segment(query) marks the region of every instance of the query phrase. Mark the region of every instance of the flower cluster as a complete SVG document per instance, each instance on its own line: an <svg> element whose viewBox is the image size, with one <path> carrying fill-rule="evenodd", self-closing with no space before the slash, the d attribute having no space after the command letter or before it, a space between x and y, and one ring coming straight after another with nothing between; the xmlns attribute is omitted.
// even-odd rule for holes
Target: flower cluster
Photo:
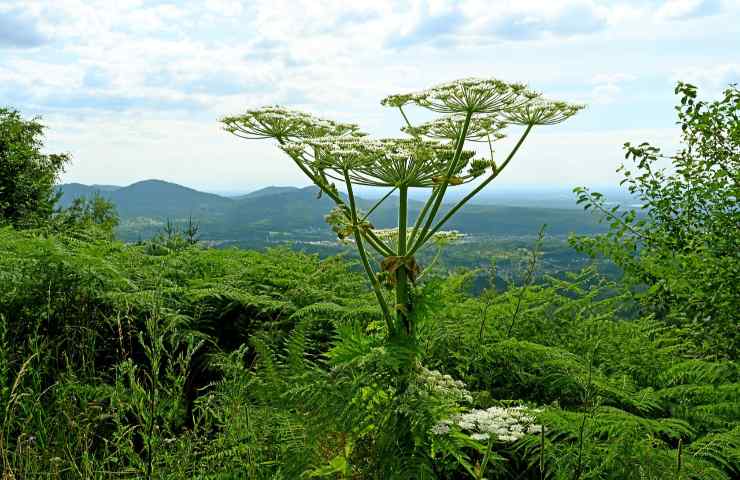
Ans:
<svg viewBox="0 0 740 480"><path fill-rule="evenodd" d="M414 382L409 387L409 392L418 391L432 392L435 395L456 403L461 402L465 402L469 403L473 400L471 395L463 381L453 379L450 375L444 374L436 370L430 370L422 366L419 370Z"/></svg>
<svg viewBox="0 0 740 480"><path fill-rule="evenodd" d="M472 438L479 441L487 440L492 437L498 441L508 443L516 441L528 434L536 434L542 432L543 426L535 423L535 417L529 413L536 413L538 410L529 410L524 407L498 407L494 406L485 410L475 409L467 413L458 415L440 422L432 428L432 433L439 435L447 434L453 425L469 433Z"/></svg>
<svg viewBox="0 0 740 480"><path fill-rule="evenodd" d="M496 79L469 78L441 84L424 91L389 96L381 102L386 105L399 107L411 103L449 115L414 127L409 126L403 129L415 138L368 139L357 125L322 119L306 113L277 106L248 110L242 115L223 118L224 129L238 136L250 139L273 138L278 140L281 147L313 181L329 188L332 180L369 186L409 188L462 185L484 174L490 167L495 174L498 170L492 160L473 160L474 152L466 149L456 155L458 141L465 130L464 140L493 142L504 138L503 130L508 124L543 125L558 123L575 114L583 106L542 100L539 94L518 83L509 83Z"/></svg>
<svg viewBox="0 0 740 480"><path fill-rule="evenodd" d="M506 109L514 108L538 98L539 94L530 90L523 84L506 82L491 78L482 79L476 78L466 78L438 85L429 89L410 93L391 95L380 101L383 106L401 107L407 104L414 104L441 113L496 113Z"/></svg>
<svg viewBox="0 0 740 480"><path fill-rule="evenodd" d="M484 174L489 167L495 173L497 170L497 166L494 160L482 159L475 159L470 162L470 167L468 171L468 175L474 178L478 177Z"/></svg>
<svg viewBox="0 0 740 480"><path fill-rule="evenodd" d="M404 126L400 129L406 133L416 136L424 136L430 138L450 140L454 142L458 140L464 125L465 116L458 114L441 117L419 125L415 127ZM493 114L471 117L466 135L466 140L479 142L488 140L496 141L506 137L501 131L508 125Z"/></svg>
<svg viewBox="0 0 740 480"><path fill-rule="evenodd" d="M503 115L507 122L520 125L552 125L563 122L574 115L586 106L579 104L572 104L560 101L540 100L523 105L518 108L505 111Z"/></svg>
<svg viewBox="0 0 740 480"><path fill-rule="evenodd" d="M445 243L445 244L454 242L463 238L466 235L456 230L451 230L449 231L439 231L434 233L431 238L432 241L438 243ZM398 240L398 236L399 228L388 228L386 229L375 229L373 232L377 238L395 244ZM406 234L410 236L414 234L415 229L409 227Z"/></svg>
<svg viewBox="0 0 740 480"><path fill-rule="evenodd" d="M248 110L241 115L226 117L221 120L225 125L223 129L242 138L251 139L274 138L280 140L295 138L312 138L326 136L364 136L357 125L348 123L342 123L316 117L306 113L277 106L267 106L261 108Z"/></svg>
<svg viewBox="0 0 740 480"><path fill-rule="evenodd" d="M281 147L293 158L309 165L312 170L321 172L331 179L344 181L345 171L353 183L362 185L394 187L404 185L408 187L431 187L437 185L446 175L456 152L451 145L429 140L388 138L384 139L359 138L352 136L326 136L318 138L304 139L287 142ZM463 150L449 183L459 184L472 180L472 176L461 173L474 155L473 151Z"/></svg>
<svg viewBox="0 0 740 480"><path fill-rule="evenodd" d="M336 233L339 240L343 240L347 239L354 233L354 229L351 218L351 214L346 207L335 206L324 218L326 223L330 225L333 231ZM366 230L371 230L373 227L371 223L367 221L362 221L358 226L359 229Z"/></svg>

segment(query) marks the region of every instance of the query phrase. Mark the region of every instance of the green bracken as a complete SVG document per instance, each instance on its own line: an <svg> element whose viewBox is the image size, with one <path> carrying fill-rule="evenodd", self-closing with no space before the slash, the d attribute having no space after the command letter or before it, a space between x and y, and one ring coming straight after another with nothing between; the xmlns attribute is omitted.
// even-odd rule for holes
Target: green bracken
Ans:
<svg viewBox="0 0 740 480"><path fill-rule="evenodd" d="M441 230L465 202L441 207L445 188L478 179L473 195L498 175L535 125L560 121L578 108L544 101L521 85L466 79L423 92L390 96L383 103L404 112L412 103L448 116L405 130L411 138L368 141L358 128L272 107L227 120L227 127L242 137L273 138L337 205L327 219L342 242L353 239L361 257L321 258L285 249L258 251L205 248L196 221L166 224L163 233L128 245L111 238L117 215L101 198L54 213L44 181L33 189L16 189L12 182L26 183L28 169L3 179L12 190L43 201L19 223L12 208L0 227L0 475L1 479L311 479L732 480L740 477L740 380L734 319L737 300L737 256L738 94L733 87L716 103L699 102L694 88L680 83L679 119L685 127L685 149L672 157L678 170L659 172L653 167L658 151L646 145L626 147L641 171L631 184L641 196L643 208L633 214L608 207L596 193L580 190L580 199L610 219L609 235L573 239L577 247L623 266L624 275L602 276L603 258L582 269L544 269L551 255L543 229L529 250L516 243L485 271L433 268L445 244L459 239L469 257L481 256L463 233ZM360 211L353 186L382 185L403 204L410 188L431 188L431 196L414 222L400 208L398 228L378 229L372 225L373 206ZM514 122L523 122L524 132L509 157L475 159L461 141L492 143ZM419 266L420 248L437 247L435 258ZM33 141L13 162L37 160Z"/></svg>

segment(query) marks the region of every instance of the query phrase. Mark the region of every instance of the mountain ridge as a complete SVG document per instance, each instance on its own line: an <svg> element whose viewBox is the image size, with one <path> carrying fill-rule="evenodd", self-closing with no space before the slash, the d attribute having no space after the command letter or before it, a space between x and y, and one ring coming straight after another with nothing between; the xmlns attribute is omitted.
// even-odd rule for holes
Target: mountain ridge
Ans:
<svg viewBox="0 0 740 480"><path fill-rule="evenodd" d="M122 220L117 234L124 240L144 238L157 234L165 220L182 221L190 217L200 225L201 238L213 240L263 238L269 233L282 232L289 236L309 235L313 238L331 238L331 233L323 218L335 205L326 195L318 196L318 187L266 187L239 197L227 197L201 191L163 180L149 179L111 190L102 190L97 186L74 183L58 185L61 196L59 204L63 207L70 205L75 197L88 197L97 194L111 201L115 206ZM549 224L548 233L563 236L571 232L587 234L602 232L606 229L581 210L535 207L471 204L466 206L444 227L467 233L485 235L534 235L544 223ZM392 196L372 213L370 220L378 228L388 228L397 225L396 208L398 198ZM422 203L414 200L410 205L410 220L414 219L421 209ZM369 210L376 200L356 198L360 209ZM442 212L451 206L442 206Z"/></svg>

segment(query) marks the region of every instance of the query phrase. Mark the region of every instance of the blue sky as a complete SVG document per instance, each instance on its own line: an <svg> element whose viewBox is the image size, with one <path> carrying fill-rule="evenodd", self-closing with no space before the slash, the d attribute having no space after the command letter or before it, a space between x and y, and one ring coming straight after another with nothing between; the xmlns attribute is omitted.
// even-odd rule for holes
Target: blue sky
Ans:
<svg viewBox="0 0 740 480"><path fill-rule="evenodd" d="M397 112L380 107L379 101L387 94L419 89L460 77L493 77L526 83L550 97L589 104L587 110L566 124L535 130L516 161L499 179L502 186L533 185L561 186L614 184L619 180L615 170L623 158L621 146L625 141L649 141L675 150L679 133L675 128L673 87L678 79L696 83L707 98L717 95L727 83L740 81L740 0L608 1L593 0L357 2L336 1L134 0L0 0L0 104L12 106L29 115L40 115L48 126L47 149L70 152L73 161L62 180L87 183L126 184L146 178L159 178L213 191L243 191L270 184L307 184L296 169L270 142L246 142L220 131L219 117L263 104L281 104L336 119L357 122L374 135L396 135L401 124ZM425 112L411 112L417 120L429 118Z"/></svg>

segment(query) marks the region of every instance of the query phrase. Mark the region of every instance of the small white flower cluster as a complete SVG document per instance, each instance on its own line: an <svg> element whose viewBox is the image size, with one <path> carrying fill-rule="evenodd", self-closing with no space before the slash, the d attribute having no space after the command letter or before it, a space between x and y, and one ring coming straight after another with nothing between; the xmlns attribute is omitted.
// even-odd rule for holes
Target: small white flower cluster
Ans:
<svg viewBox="0 0 740 480"><path fill-rule="evenodd" d="M444 435L449 433L450 431L450 424L445 422L439 422L431 428L431 433L435 435Z"/></svg>
<svg viewBox="0 0 740 480"><path fill-rule="evenodd" d="M260 108L248 110L241 115L222 118L222 121L225 125L224 129L238 136L245 138L276 138L280 139L295 138L309 138L330 135L340 136L344 135L359 136L364 135L355 124L337 122L320 118L304 112L289 109L279 106L268 106Z"/></svg>
<svg viewBox="0 0 740 480"><path fill-rule="evenodd" d="M425 90L405 94L391 95L382 100L381 104L385 106L400 107L407 104L412 103L431 110L444 113L493 113L525 103L537 98L539 94L528 89L525 84L515 83L509 83L493 78L467 78L441 84Z"/></svg>
<svg viewBox="0 0 740 480"><path fill-rule="evenodd" d="M416 378L416 382L410 386L410 392L415 388L430 390L436 394L456 402L466 402L470 403L473 399L464 382L453 379L450 375L442 373L436 370L430 370L422 366Z"/></svg>
<svg viewBox="0 0 740 480"><path fill-rule="evenodd" d="M420 135L432 138L443 139L455 141L459 138L465 119L464 115L458 114L454 114L441 117L421 124L416 127L402 127L401 130L411 135ZM494 115L473 116L470 120L465 139L478 142L490 140L496 141L506 137L501 131L508 125L498 117Z"/></svg>
<svg viewBox="0 0 740 480"><path fill-rule="evenodd" d="M439 231L434 233L431 238L432 242L439 243L450 243L464 238L466 235L456 230L451 230L449 231ZM385 229L374 229L373 232L377 237L385 241L394 242L398 242L398 235L399 231L398 228L389 228ZM407 228L407 235L413 235L415 230L414 228Z"/></svg>
<svg viewBox="0 0 740 480"><path fill-rule="evenodd" d="M296 110L292 110L278 105L273 106L267 106L256 109L249 109L244 113L247 115L264 120L279 121L308 121L317 120L313 116L307 113Z"/></svg>
<svg viewBox="0 0 740 480"><path fill-rule="evenodd" d="M455 425L470 434L471 438L480 441L487 440L493 436L496 440L507 443L516 441L528 434L537 434L542 432L543 426L534 423L536 419L530 414L538 411L519 406L515 407L494 407L484 410L476 409L440 422L431 429L432 433L439 435L449 433L451 426Z"/></svg>
<svg viewBox="0 0 740 480"><path fill-rule="evenodd" d="M398 239L398 228L388 228L386 229L377 229L373 230L374 235L382 240L390 242L396 242ZM414 230L409 228L408 232L409 234Z"/></svg>
<svg viewBox="0 0 740 480"><path fill-rule="evenodd" d="M370 139L357 136L330 136L294 140L286 143L282 148L289 153L317 152L315 161L326 164L325 168L339 167L340 170L345 166L355 166L377 162L384 158L396 158L404 160L412 156L413 151L410 147L411 141L402 142L402 140L397 140L392 144L389 139Z"/></svg>
<svg viewBox="0 0 740 480"><path fill-rule="evenodd" d="M339 240L344 243L348 242L349 237L353 234L354 230L350 212L344 207L335 206L324 218L325 222L331 226L332 230L336 233ZM365 230L371 230L373 226L369 221L359 222L358 228Z"/></svg>
<svg viewBox="0 0 740 480"><path fill-rule="evenodd" d="M514 124L525 125L552 125L563 122L574 115L585 107L585 105L579 104L572 104L560 101L554 101L542 99L520 106L519 108L504 112L504 117L506 121Z"/></svg>
<svg viewBox="0 0 740 480"><path fill-rule="evenodd" d="M390 138L375 139L343 136L326 136L306 140L300 143L319 148L325 153L333 155L376 155L404 160L412 157L422 148L434 149L445 148L453 152L452 147L446 147L435 141L421 141L412 139Z"/></svg>
<svg viewBox="0 0 740 480"><path fill-rule="evenodd" d="M285 143L280 147L297 161L309 164L311 169L324 172L328 178L344 181L344 171L348 172L351 182L362 185L395 187L401 185L412 187L432 187L438 184L449 170L449 165L455 154L455 149L451 145L437 141L403 138L393 138L371 139L347 135L339 137L329 136L291 140ZM470 181L473 177L459 175L475 152L463 149L454 174L450 179L450 185L458 185Z"/></svg>

